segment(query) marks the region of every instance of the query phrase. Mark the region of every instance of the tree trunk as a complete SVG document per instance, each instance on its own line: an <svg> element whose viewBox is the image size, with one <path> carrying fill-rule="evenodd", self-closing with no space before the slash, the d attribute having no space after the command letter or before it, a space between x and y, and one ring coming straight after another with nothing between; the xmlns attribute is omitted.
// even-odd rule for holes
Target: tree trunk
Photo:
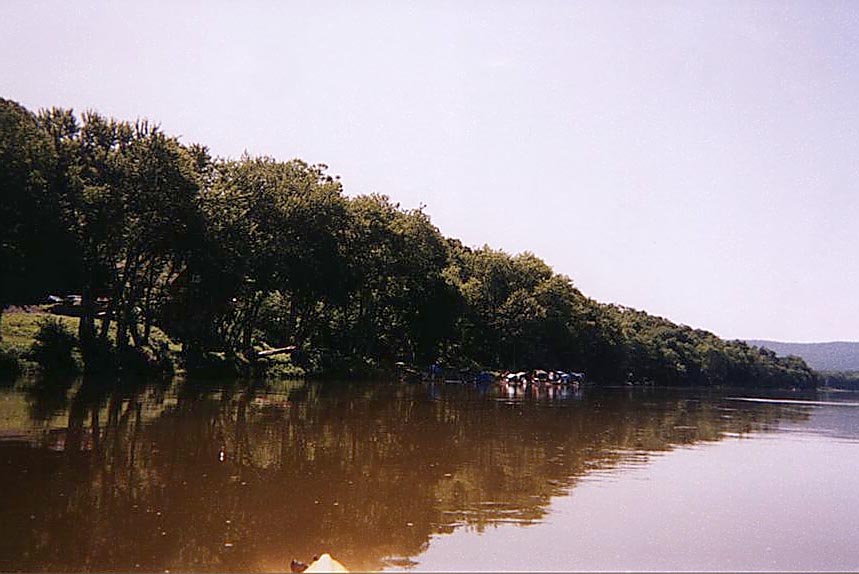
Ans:
<svg viewBox="0 0 859 574"><path fill-rule="evenodd" d="M94 301L91 287L86 285L82 288L81 299L81 314L78 332L79 341L86 365L88 356L93 347L95 336L95 319L94 321L95 310Z"/></svg>
<svg viewBox="0 0 859 574"><path fill-rule="evenodd" d="M152 315L153 315L151 307L152 303L152 293L155 288L156 276L156 265L151 265L147 277L142 306L143 322L143 326L142 345L148 345L151 333Z"/></svg>
<svg viewBox="0 0 859 574"><path fill-rule="evenodd" d="M135 320L129 323L129 331L130 335L135 347L141 348L145 346L145 342L139 331L139 327Z"/></svg>
<svg viewBox="0 0 859 574"><path fill-rule="evenodd" d="M263 299L256 294L255 293L252 299L251 306L245 318L242 340L242 353L247 357L253 357L252 338L259 310Z"/></svg>
<svg viewBox="0 0 859 574"><path fill-rule="evenodd" d="M99 336L102 339L107 339L111 322L111 316L115 313L115 309L113 304L111 303L105 311L105 315L102 319Z"/></svg>
<svg viewBox="0 0 859 574"><path fill-rule="evenodd" d="M117 326L116 345L117 352L123 352L128 346L128 314L125 303L121 303L119 306L119 312L116 321Z"/></svg>

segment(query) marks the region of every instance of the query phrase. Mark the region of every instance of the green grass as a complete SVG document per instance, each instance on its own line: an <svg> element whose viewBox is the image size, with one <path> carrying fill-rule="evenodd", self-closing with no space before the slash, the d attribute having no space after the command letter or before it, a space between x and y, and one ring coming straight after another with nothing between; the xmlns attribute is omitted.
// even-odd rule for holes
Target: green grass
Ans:
<svg viewBox="0 0 859 574"><path fill-rule="evenodd" d="M24 358L31 348L42 321L48 318L56 319L63 323L73 334L77 335L80 319L76 317L52 314L48 311L49 305L43 305L36 307L30 306L28 311L17 310L4 312L0 321L0 333L2 333L2 347L12 351L22 358L22 365L27 371L37 366ZM173 355L178 353L181 348L179 344L175 343L157 327L153 327L150 334L152 342L165 342ZM114 342L116 333L115 324L111 324L108 335ZM79 351L75 350L76 358L80 360ZM100 329L100 323L96 322L96 327Z"/></svg>
<svg viewBox="0 0 859 574"><path fill-rule="evenodd" d="M49 305L38 306L39 311L23 311L3 312L1 328L3 342L10 346L24 350L29 348L33 342L41 320L51 317L62 321L69 329L73 333L77 334L80 319L76 317L52 314L48 311ZM163 342L167 343L171 351L176 352L180 351L180 345L174 342L156 326L152 326L150 337L153 342ZM115 340L115 324L111 324L109 331L110 340ZM100 322L96 321L96 328L100 329Z"/></svg>
<svg viewBox="0 0 859 574"><path fill-rule="evenodd" d="M2 332L2 347L18 356L18 360L21 370L25 373L32 373L39 369L39 365L28 356L42 321L49 318L60 321L71 332L76 335L79 322L79 318L51 314L43 307L39 307L39 311L22 311L4 312L0 326L0 332ZM79 366L82 362L79 350L75 349L72 354Z"/></svg>
<svg viewBox="0 0 859 574"><path fill-rule="evenodd" d="M42 321L49 318L60 320L76 337L80 319L75 317L49 313L49 304L39 306L29 306L26 311L17 309L3 313L0 323L0 333L2 333L2 348L10 351L18 357L18 361L25 372L31 372L38 369L38 365L27 358ZM302 378L305 374L304 369L292 363L291 357L287 354L267 359L268 376L277 379ZM181 345L172 341L166 334L157 327L153 326L149 337L153 343L166 343L173 357L178 357L181 351ZM111 341L115 342L115 325L111 324L108 336ZM82 364L79 348L72 353L79 365ZM100 330L100 322L96 321L96 328Z"/></svg>
<svg viewBox="0 0 859 574"><path fill-rule="evenodd" d="M28 351L33 343L41 321L49 317L53 317L61 321L73 333L77 333L79 319L75 317L53 315L42 309L37 312L4 312L1 320L0 330L2 334L2 341L5 345L22 353Z"/></svg>

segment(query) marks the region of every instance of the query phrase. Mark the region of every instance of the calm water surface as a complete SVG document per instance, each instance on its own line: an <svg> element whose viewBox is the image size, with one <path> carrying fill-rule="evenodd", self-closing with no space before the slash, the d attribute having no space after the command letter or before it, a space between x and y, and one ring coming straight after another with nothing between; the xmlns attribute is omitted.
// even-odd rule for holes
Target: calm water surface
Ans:
<svg viewBox="0 0 859 574"><path fill-rule="evenodd" d="M291 558L306 560L325 550L354 570L859 570L859 396L849 393L805 395L646 389L610 389L573 392L514 392L498 386L315 383L235 384L225 387L187 382L123 387L78 382L68 387L33 382L0 392L0 571L285 571Z"/></svg>

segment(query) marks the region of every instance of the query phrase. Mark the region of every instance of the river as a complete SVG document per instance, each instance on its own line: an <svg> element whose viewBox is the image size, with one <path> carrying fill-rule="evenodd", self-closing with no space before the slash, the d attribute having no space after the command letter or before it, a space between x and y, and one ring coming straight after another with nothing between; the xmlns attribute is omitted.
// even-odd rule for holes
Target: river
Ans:
<svg viewBox="0 0 859 574"><path fill-rule="evenodd" d="M187 381L142 384L86 381L63 384L33 381L0 391L0 571L176 571L283 572L293 557L308 562L314 554L329 552L352 570L747 570L859 570L859 395L848 393L768 393L751 391L639 388L521 391L494 385L303 382L209 384Z"/></svg>

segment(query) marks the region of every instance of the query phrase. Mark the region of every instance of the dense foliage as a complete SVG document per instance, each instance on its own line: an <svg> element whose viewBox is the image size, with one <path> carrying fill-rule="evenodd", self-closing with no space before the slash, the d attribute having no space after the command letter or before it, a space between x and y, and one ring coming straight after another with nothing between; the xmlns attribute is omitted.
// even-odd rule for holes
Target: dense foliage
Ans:
<svg viewBox="0 0 859 574"><path fill-rule="evenodd" d="M68 329L64 323L55 318L48 318L40 323L31 352L32 357L43 369L46 374L51 375L55 374L64 375L78 371L73 352L75 341L74 334Z"/></svg>
<svg viewBox="0 0 859 574"><path fill-rule="evenodd" d="M819 383L827 387L842 389L859 390L859 371L822 371L818 377Z"/></svg>
<svg viewBox="0 0 859 574"><path fill-rule="evenodd" d="M538 367L582 370L596 381L670 384L813 386L814 375L800 359L778 359L773 353L621 307L602 305L583 295L568 277L558 274L532 253L512 255L485 247L475 250L443 236L422 210L404 210L384 195L346 197L339 178L329 175L326 166L258 157L213 160L203 146L184 145L147 122L121 122L89 112L78 117L68 110L55 109L34 114L10 101L0 99L0 306L38 301L52 293L80 293L78 341L87 370L128 363L127 357L158 358L165 353L150 337L156 325L180 345L184 363L190 370L210 364L214 357L241 366L256 366L259 349L296 345L294 360L311 373L368 374L391 368L398 360L424 366L436 360L455 368L528 369Z"/></svg>

